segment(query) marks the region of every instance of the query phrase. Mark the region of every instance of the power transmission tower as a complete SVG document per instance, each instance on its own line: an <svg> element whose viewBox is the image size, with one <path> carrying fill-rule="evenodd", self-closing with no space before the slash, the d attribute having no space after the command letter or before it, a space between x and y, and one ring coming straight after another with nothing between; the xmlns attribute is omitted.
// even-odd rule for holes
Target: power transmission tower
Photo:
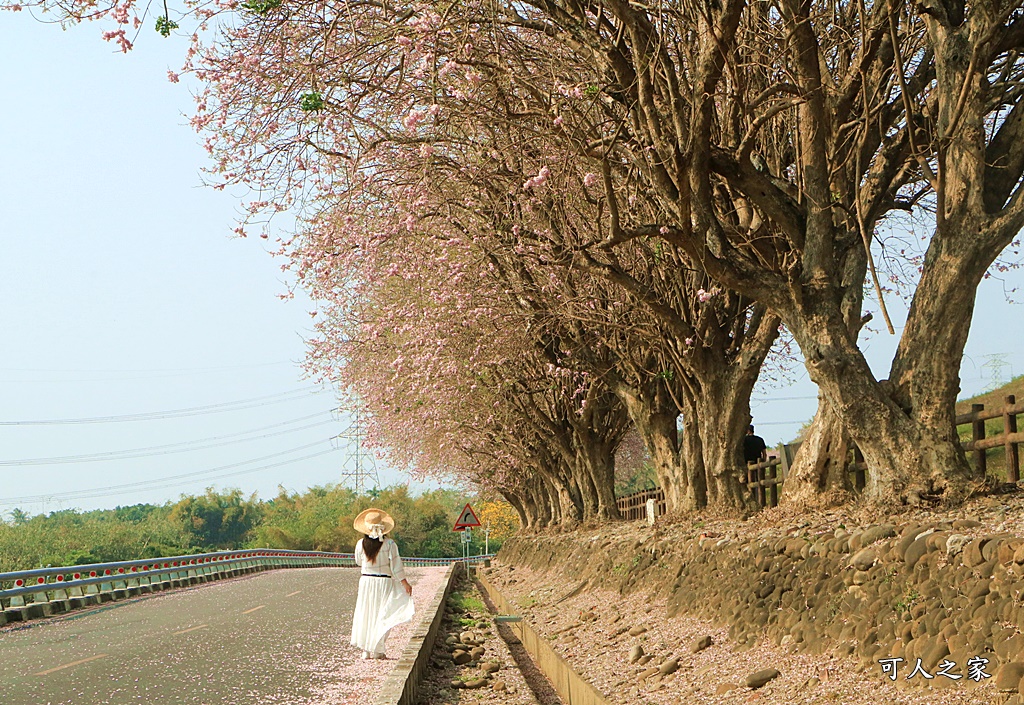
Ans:
<svg viewBox="0 0 1024 705"><path fill-rule="evenodd" d="M380 483L374 454L366 450L363 445L365 434L360 412L357 407L352 414L352 423L336 436L337 441L346 452L340 475L342 484L351 488L358 494L366 493L368 484L375 491L379 489Z"/></svg>
<svg viewBox="0 0 1024 705"><path fill-rule="evenodd" d="M990 380L988 390L993 390L1004 384L1008 380L1003 377L1003 370L1010 367L1010 375L1012 378L1012 365L1007 359L1010 355L1006 353L984 355L983 357L988 361L981 365L981 369L990 369Z"/></svg>

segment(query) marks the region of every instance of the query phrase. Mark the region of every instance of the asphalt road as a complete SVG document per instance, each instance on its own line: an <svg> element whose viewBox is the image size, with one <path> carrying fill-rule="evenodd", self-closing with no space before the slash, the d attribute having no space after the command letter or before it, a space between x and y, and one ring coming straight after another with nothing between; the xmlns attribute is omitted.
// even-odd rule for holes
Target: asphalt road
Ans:
<svg viewBox="0 0 1024 705"><path fill-rule="evenodd" d="M353 649L348 643L359 572L353 569L321 568L280 570L105 605L58 618L42 620L0 630L0 703L7 705L96 705L104 703L166 703L170 705L223 705L237 703L304 703L314 687L331 674L317 671L315 664L324 661L323 654Z"/></svg>

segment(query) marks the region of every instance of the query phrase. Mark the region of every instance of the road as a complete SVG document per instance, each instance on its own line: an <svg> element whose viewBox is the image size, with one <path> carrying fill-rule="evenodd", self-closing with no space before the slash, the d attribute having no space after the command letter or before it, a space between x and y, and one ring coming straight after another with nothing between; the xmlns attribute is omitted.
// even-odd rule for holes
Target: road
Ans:
<svg viewBox="0 0 1024 705"><path fill-rule="evenodd" d="M103 703L166 703L176 705L225 705L233 703L306 703L317 689L329 684L339 653L359 653L348 644L358 576L354 569L321 568L280 570L105 605L59 618L29 623L0 631L0 702L9 705L91 705ZM331 662L333 667L316 667Z"/></svg>

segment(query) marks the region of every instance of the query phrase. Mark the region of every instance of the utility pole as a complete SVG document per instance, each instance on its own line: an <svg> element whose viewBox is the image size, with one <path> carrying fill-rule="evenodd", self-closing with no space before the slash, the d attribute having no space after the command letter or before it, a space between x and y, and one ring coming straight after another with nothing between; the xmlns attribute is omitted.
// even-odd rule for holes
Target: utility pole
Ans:
<svg viewBox="0 0 1024 705"><path fill-rule="evenodd" d="M374 490L379 489L380 482L374 454L363 448L365 433L361 412L357 404L353 404L352 421L336 438L347 452L340 473L341 483L346 486L350 486L356 493L360 495L365 493L369 484Z"/></svg>
<svg viewBox="0 0 1024 705"><path fill-rule="evenodd" d="M997 353L982 356L987 360L980 368L990 370L990 381L988 391L994 390L1004 383L1003 369L1009 367L1010 369L1010 375L1012 378L1012 364L1007 360L1009 353Z"/></svg>

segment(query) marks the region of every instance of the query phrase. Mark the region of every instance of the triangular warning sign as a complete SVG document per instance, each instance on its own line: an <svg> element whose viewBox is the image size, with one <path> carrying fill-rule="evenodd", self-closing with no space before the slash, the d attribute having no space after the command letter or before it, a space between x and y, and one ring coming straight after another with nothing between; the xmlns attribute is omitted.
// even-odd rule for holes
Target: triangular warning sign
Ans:
<svg viewBox="0 0 1024 705"><path fill-rule="evenodd" d="M458 531L470 527L478 527L482 525L468 502L461 513L459 518L454 526L453 531Z"/></svg>

